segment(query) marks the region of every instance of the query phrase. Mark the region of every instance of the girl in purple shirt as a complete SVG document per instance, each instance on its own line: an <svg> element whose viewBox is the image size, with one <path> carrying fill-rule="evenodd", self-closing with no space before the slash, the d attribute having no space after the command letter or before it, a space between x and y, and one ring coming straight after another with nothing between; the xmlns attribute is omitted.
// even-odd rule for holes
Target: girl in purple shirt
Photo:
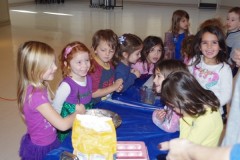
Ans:
<svg viewBox="0 0 240 160"><path fill-rule="evenodd" d="M70 43L65 46L60 57L61 68L62 70L63 79L58 88L56 92L56 95L53 101L53 105L56 110L60 113L63 118L75 112L75 106L78 104L83 104L85 107L85 109L91 109L92 107L91 101L92 95L92 81L91 76L87 75L89 70L91 66L90 62L91 58L89 49L82 43L77 41ZM66 137L70 130L65 131L58 131L58 137L62 142Z"/></svg>
<svg viewBox="0 0 240 160"><path fill-rule="evenodd" d="M17 91L18 100L17 100L19 109L22 117L27 127L27 133L23 136L21 141L19 155L22 160L42 160L47 153L53 149L57 148L60 143L56 137L56 129L61 130L66 130L71 127L76 114L77 113L85 113L84 105L78 105L75 113L65 118L63 118L55 111L51 105L49 93L50 89L47 81L53 80L55 72L57 68L55 62L55 57L54 50L48 45L44 43L40 42L33 41L29 41L21 45L18 51L17 64L18 72L19 76L18 81L18 93Z"/></svg>

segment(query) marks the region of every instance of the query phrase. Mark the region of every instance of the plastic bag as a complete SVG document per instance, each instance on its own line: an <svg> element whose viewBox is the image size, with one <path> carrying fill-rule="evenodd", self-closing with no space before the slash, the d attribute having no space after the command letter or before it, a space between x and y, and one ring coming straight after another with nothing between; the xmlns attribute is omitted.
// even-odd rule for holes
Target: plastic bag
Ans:
<svg viewBox="0 0 240 160"><path fill-rule="evenodd" d="M77 115L75 119L73 124L72 135L72 143L74 150L73 154L74 153L79 159L80 160L111 160L116 159L116 150L117 144L116 133L114 125L111 118L107 117L100 117L89 115Z"/></svg>

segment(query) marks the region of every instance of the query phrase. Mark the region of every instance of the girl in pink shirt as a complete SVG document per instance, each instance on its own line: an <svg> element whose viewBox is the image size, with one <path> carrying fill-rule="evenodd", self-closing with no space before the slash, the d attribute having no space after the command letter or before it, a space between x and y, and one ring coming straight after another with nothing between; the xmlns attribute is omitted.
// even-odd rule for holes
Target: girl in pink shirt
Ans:
<svg viewBox="0 0 240 160"><path fill-rule="evenodd" d="M53 149L57 148L60 143L57 138L56 129L65 131L71 127L76 114L77 113L85 113L85 109L83 105L76 105L76 112L65 118L62 118L54 109L51 105L50 95L48 81L53 80L55 71L57 70L54 50L48 45L44 43L35 41L29 41L21 45L18 51L17 64L18 72L19 76L18 81L18 93L17 91L18 100L17 100L19 109L22 117L27 127L27 133L23 136L21 141L19 155L22 160L42 160L47 153Z"/></svg>
<svg viewBox="0 0 240 160"><path fill-rule="evenodd" d="M149 36L145 38L143 42L143 48L141 52L141 57L139 61L135 64L132 65L132 68L137 70L140 71L141 75L144 76L152 75L154 70L154 66L157 62L162 60L164 57L164 47L162 39L159 37L153 36Z"/></svg>

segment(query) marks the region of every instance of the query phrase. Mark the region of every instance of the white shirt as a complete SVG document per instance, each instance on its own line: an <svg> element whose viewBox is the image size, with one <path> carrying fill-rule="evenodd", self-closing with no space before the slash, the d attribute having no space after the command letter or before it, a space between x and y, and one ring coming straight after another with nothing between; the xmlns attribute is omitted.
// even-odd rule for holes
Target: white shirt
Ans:
<svg viewBox="0 0 240 160"><path fill-rule="evenodd" d="M220 102L220 112L223 113L222 108L222 106L228 103L231 97L232 93L232 80L233 78L231 69L229 65L225 63L222 63L214 65L209 65L204 62L203 57L202 55L200 63L195 66L189 66L188 68L189 70L194 76L203 88L209 90L213 91L215 95L216 95ZM195 58L194 57L192 61L191 59L189 63L190 65L194 60L195 62Z"/></svg>

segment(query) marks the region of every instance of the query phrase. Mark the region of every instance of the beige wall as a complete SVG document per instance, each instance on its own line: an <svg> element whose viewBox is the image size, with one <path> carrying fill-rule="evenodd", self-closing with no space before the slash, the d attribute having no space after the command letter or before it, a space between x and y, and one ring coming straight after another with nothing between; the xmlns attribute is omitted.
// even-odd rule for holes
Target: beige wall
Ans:
<svg viewBox="0 0 240 160"><path fill-rule="evenodd" d="M240 7L240 0L221 0L221 5L224 6L232 7L235 6L233 7L237 6Z"/></svg>
<svg viewBox="0 0 240 160"><path fill-rule="evenodd" d="M0 26L5 25L6 25L10 24L10 20L8 8L8 0L0 0Z"/></svg>

